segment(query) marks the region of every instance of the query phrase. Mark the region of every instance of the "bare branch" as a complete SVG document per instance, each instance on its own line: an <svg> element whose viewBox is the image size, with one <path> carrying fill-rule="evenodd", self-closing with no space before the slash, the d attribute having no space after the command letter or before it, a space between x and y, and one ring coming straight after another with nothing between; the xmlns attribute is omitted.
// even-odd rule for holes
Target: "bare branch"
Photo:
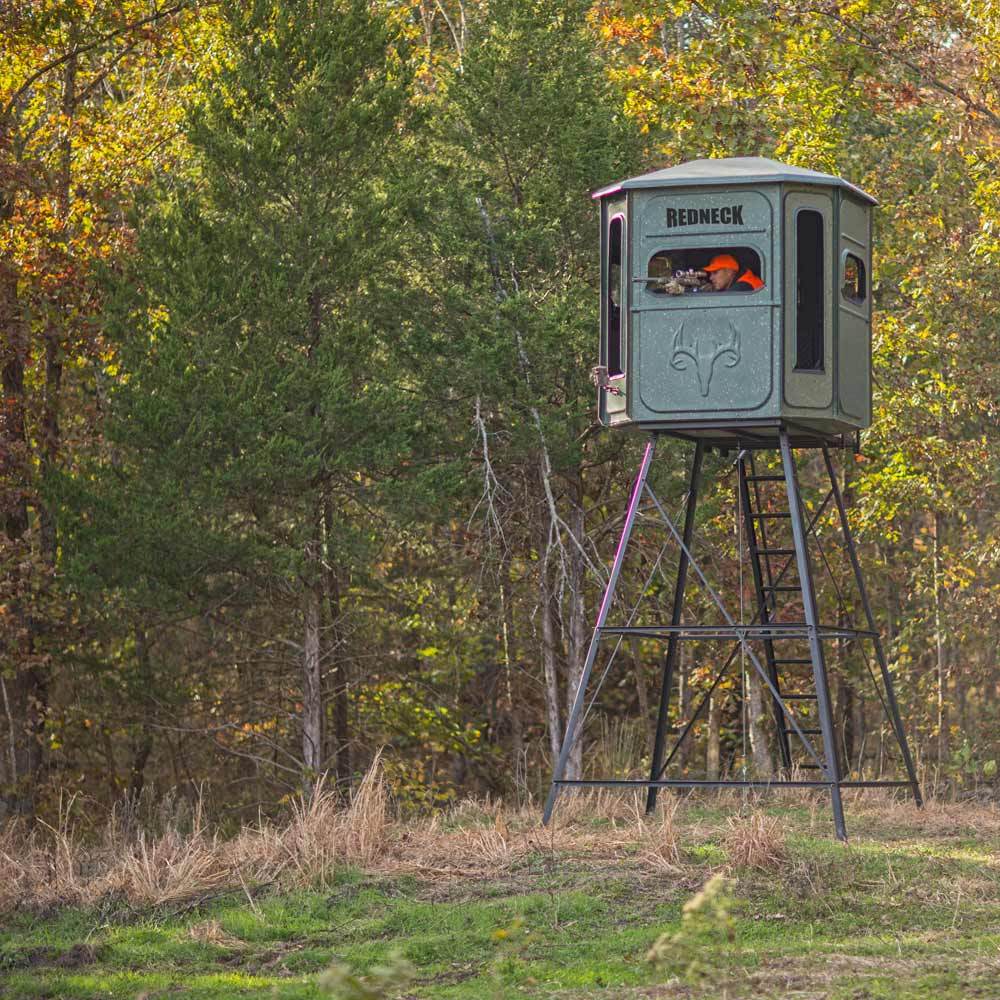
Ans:
<svg viewBox="0 0 1000 1000"><path fill-rule="evenodd" d="M465 16L464 7L460 1L460 13L459 28L458 30L446 11L440 0L435 0L435 6L445 21L452 37L458 59L458 70L460 74L464 71L463 58L465 43Z"/></svg>
<svg viewBox="0 0 1000 1000"><path fill-rule="evenodd" d="M482 495L470 515L469 526L478 510L485 505L484 518L487 529L487 536L491 541L494 537L498 539L503 550L506 551L507 547L502 523L496 507L496 499L505 494L509 497L509 492L500 483L493 469L490 456L488 433L481 409L481 397L476 395L474 421L479 432L482 445L484 486Z"/></svg>

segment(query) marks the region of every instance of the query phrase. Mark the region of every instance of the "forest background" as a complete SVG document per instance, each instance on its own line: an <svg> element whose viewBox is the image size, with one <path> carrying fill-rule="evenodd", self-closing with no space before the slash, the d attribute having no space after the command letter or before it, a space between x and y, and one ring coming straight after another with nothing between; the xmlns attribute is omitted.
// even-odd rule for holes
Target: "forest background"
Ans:
<svg viewBox="0 0 1000 1000"><path fill-rule="evenodd" d="M875 416L859 457L841 462L862 558L922 776L959 794L990 794L1000 748L1000 537L997 520L1000 260L1000 10L995 3L688 2L253 0L241 2L9 2L0 16L0 815L53 815L66 791L92 816L177 795L203 798L221 819L267 813L323 775L346 789L380 749L400 806L423 808L469 793L527 797L544 791L642 441L599 430L589 372L597 357L598 237L590 190L628 174L706 156L761 155L844 176L876 196L874 299ZM593 765L622 774L648 756L660 650L636 642L609 697L610 720L589 733ZM840 649L834 699L849 768L870 774L880 766L887 731L860 664ZM717 589L738 596L740 577L730 459L714 456L698 531ZM684 767L732 768L738 739L727 731L743 681L737 671L700 724ZM707 649L685 658L673 722L683 722L717 662ZM663 445L659 486L674 510L683 493L687 445ZM827 582L820 597L829 614L855 613ZM665 606L671 588L658 579L645 596ZM752 731L758 770L773 751Z"/></svg>

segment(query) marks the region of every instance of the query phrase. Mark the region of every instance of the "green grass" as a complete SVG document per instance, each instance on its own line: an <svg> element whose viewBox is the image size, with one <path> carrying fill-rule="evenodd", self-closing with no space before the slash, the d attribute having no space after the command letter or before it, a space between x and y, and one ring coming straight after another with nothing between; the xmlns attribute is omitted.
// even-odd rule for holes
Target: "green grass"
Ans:
<svg viewBox="0 0 1000 1000"><path fill-rule="evenodd" d="M836 1000L1000 998L1000 823L979 824L985 831L916 819L890 822L873 811L854 817L851 847L831 842L805 809L771 810L788 824L789 863L781 873L732 872L735 940L707 933L688 942L674 965L655 970L644 958L655 938L680 926L682 904L725 862L720 840L727 813L722 809L687 808L681 827L685 866L675 875L649 870L637 849L534 849L493 880L399 877L344 870L325 891L270 894L252 904L240 893L183 913L73 910L7 919L0 930L0 998L222 998L241 997L312 998L325 996L316 980L334 960L363 974L398 951L417 969L415 979L398 995L410 998L576 997L828 997ZM696 958L709 973L700 979L685 979L687 964ZM609 827L594 823L588 835L599 837Z"/></svg>

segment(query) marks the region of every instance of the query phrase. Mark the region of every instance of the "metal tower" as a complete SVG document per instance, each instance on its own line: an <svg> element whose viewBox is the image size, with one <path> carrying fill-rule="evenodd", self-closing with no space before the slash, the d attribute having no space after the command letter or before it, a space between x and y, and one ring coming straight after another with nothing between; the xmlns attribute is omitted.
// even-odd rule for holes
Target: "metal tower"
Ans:
<svg viewBox="0 0 1000 1000"><path fill-rule="evenodd" d="M647 789L647 813L655 808L658 790L666 787L817 788L829 791L837 838L847 838L840 790L847 788L909 788L919 806L922 801L883 646L875 622L828 443L782 427L775 442L749 435L736 442L737 489L755 598L752 619L737 622L695 559L695 522L706 444L702 439L695 444L682 527L680 531L648 481L659 435L654 433L645 448L567 726L544 813L544 822L549 822L559 791L568 786L638 787ZM590 683L603 643L631 636L666 640L666 644L651 766L648 779L564 779L564 772L573 744L581 735L581 723L613 669L613 654L604 668L593 691ZM774 740L781 763L778 777L691 779L665 776L720 683L729 675L742 654L770 697ZM864 657L906 768L907 780L853 780L845 776L832 710L824 644L832 640L872 644L878 676ZM636 626L608 621L627 550L639 517L653 515L680 549L670 624ZM864 629L820 621L809 541L820 544L816 529L833 502L864 616ZM680 642L697 639L728 642L730 652L668 750L668 720ZM794 452L804 447L820 449L830 486L825 498L807 518L802 501ZM693 574L722 617L722 625L681 624L689 572ZM758 472L758 459L766 452L779 454L782 472ZM802 616L791 621L783 611L790 606Z"/></svg>

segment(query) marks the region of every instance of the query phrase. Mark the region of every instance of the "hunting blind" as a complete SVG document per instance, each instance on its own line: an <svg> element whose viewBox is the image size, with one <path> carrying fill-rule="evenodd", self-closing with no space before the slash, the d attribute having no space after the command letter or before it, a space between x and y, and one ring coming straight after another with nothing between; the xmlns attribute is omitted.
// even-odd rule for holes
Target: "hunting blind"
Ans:
<svg viewBox="0 0 1000 1000"><path fill-rule="evenodd" d="M602 239L602 315L601 362L615 391L600 394L600 417L606 425L672 430L693 437L720 437L731 423L737 435L754 427L774 428L784 419L825 438L867 427L871 414L870 296L871 212L875 199L842 179L760 158L698 160L627 180L598 191ZM672 272L701 268L724 253L761 278L764 286L754 291L693 290L671 295L664 288Z"/></svg>
<svg viewBox="0 0 1000 1000"><path fill-rule="evenodd" d="M645 787L650 811L660 787L789 785L830 790L836 834L846 839L840 792L844 787L907 787L919 804L920 794L884 651L864 583L830 449L858 447L859 433L871 421L871 214L876 199L841 178L756 157L694 161L619 182L595 192L601 212L601 360L594 372L602 424L650 433L558 758L545 813L548 822L558 793L564 786L608 785ZM647 777L566 777L567 763L625 640L631 648L664 645L660 694ZM706 452L714 448L727 457L722 469L737 469L734 509L738 529L741 585L738 615L720 596L694 557L697 502ZM845 643L857 649L848 685L872 681L899 754L900 780L865 774L863 756L849 760L848 743L835 724L825 648L832 639L846 663ZM742 754L738 736L730 738L729 774L691 778L689 755L680 751L703 719L705 707L728 691L730 728L743 728ZM657 441L663 434L695 443L681 530L648 482ZM634 606L619 624L609 624L634 528L650 519L667 530L666 541ZM746 745L747 681L751 671L768 704L768 719L754 718L757 733L766 732L772 773L753 772ZM686 641L707 658L713 680L699 698L675 704L679 643ZM670 622L652 621L640 610L670 542L678 549ZM802 499L795 451L819 455L829 490L811 509ZM717 624L685 622L682 613L689 569L719 612ZM853 578L853 597L844 596L820 537L834 523ZM833 581L836 611L813 579L817 553Z"/></svg>

